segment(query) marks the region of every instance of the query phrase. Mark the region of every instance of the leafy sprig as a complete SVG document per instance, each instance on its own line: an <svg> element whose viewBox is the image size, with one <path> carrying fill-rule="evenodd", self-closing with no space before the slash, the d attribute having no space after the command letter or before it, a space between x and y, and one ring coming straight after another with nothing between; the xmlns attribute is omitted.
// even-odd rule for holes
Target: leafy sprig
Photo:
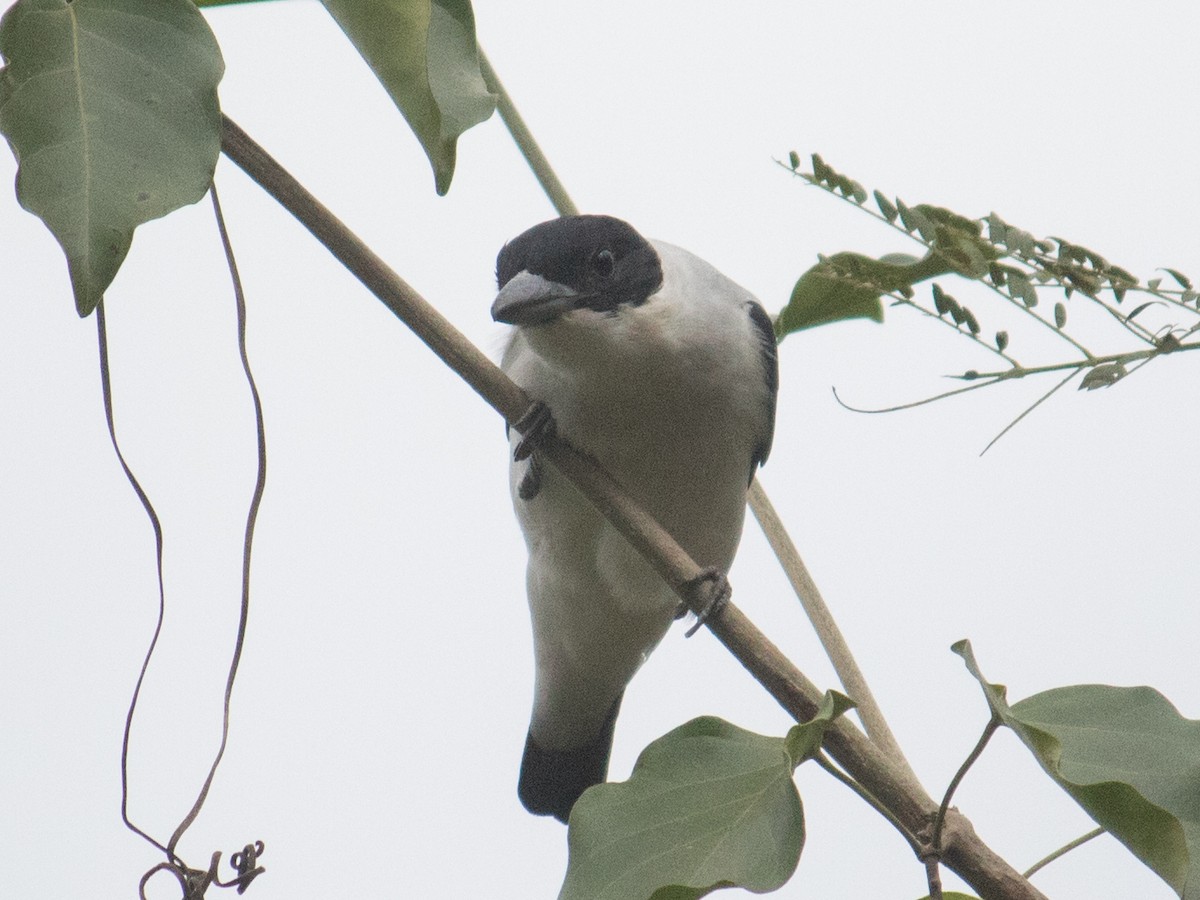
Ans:
<svg viewBox="0 0 1200 900"><path fill-rule="evenodd" d="M859 181L839 172L814 153L811 172L802 170L799 155L792 152L785 167L797 177L862 210L925 248L923 258L896 253L877 260L851 252L825 256L799 279L775 326L779 335L854 316L883 320L883 298L942 322L1000 359L1004 365L988 371L969 370L956 376L972 385L892 409L905 408L995 383L1050 373L1068 373L1067 381L1081 374L1080 389L1093 390L1112 386L1143 365L1166 354L1200 348L1200 294L1189 277L1176 268L1163 268L1164 275L1142 283L1134 274L1081 244L1056 236L1040 238L993 213L974 219L943 207L926 204L909 205L878 190L868 191ZM1023 365L1012 352L1013 330L1005 328L986 333L979 316L936 281L931 282L927 300L918 297L915 284L950 274L981 284L1035 326L1070 348L1067 358L1047 364ZM1068 301L1076 294L1114 321L1135 346L1117 353L1096 353L1068 329ZM1156 306L1173 315L1156 328L1145 323L1143 314ZM1062 297L1051 304L1041 303L1046 291L1058 291ZM1142 302L1126 302L1131 294Z"/></svg>

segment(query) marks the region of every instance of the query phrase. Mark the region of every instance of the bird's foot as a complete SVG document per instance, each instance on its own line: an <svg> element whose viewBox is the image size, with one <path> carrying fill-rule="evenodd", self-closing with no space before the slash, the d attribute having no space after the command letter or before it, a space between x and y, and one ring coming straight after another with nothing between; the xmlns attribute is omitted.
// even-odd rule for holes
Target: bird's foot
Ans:
<svg viewBox="0 0 1200 900"><path fill-rule="evenodd" d="M514 426L522 436L513 451L514 461L518 462L528 459L529 465L517 489L518 497L524 501L530 501L539 493L542 485L543 465L541 455L536 452L539 446L554 436L556 429L554 418L548 406L540 401L534 401Z"/></svg>
<svg viewBox="0 0 1200 900"><path fill-rule="evenodd" d="M533 401L524 414L513 425L522 436L517 443L513 453L514 460L519 462L532 456L537 447L554 436L556 429L554 418L548 406L541 401Z"/></svg>
<svg viewBox="0 0 1200 900"><path fill-rule="evenodd" d="M529 465L518 487L517 492L519 498L524 501L531 501L541 490L543 466L541 455L534 452L529 459Z"/></svg>
<svg viewBox="0 0 1200 900"><path fill-rule="evenodd" d="M728 603L732 593L732 589L725 573L714 567L708 567L699 575L689 581L687 587L690 594L697 598L699 610L695 624L685 633L685 637L691 637L715 614L719 613ZM682 604L677 617L681 617L690 609L689 605Z"/></svg>

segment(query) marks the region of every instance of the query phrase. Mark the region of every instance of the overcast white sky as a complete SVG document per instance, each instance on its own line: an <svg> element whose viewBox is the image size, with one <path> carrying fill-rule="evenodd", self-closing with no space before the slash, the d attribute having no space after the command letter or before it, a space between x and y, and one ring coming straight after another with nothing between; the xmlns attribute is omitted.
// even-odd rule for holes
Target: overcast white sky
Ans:
<svg viewBox="0 0 1200 900"><path fill-rule="evenodd" d="M193 866L261 838L267 870L251 897L554 897L565 865L565 829L521 810L514 791L532 684L521 541L508 504L504 432L496 416L230 163L216 173L249 297L249 347L266 408L270 468L255 552L252 614L225 765L182 850ZM1077 240L1144 277L1165 264L1200 275L1196 7L1178 3L912 3L523 2L478 4L479 38L578 204L700 253L776 310L819 251L913 252L914 245L786 174L771 159L815 151L871 188ZM990 362L947 330L902 313L787 338L775 449L763 476L926 786L939 795L988 717L977 687L947 646L969 636L990 679L1008 683L1012 699L1065 683L1153 684L1190 717L1200 717L1200 618L1195 543L1198 360L1187 354L1159 361L1109 392L1061 392L981 459L978 451L1050 383L1014 385L892 416L860 416L837 407L830 386L855 405L882 406L943 390L943 375ZM132 896L155 853L120 825L118 756L122 719L156 610L151 531L109 448L100 402L94 320L78 321L58 245L10 196L0 208L0 897ZM107 299L119 437L165 522L168 620L135 726L130 774L133 818L165 840L194 799L218 737L220 695L236 622L241 532L254 464L249 400L235 356L233 303L207 203L143 227ZM553 214L497 119L465 135L450 196L438 199L417 143L322 8L301 1L206 12L226 56L222 106L464 331L494 353L503 332L489 320L495 254L505 240ZM713 713L760 732L783 733L788 719L707 633L688 641L673 631L629 689L617 733L611 776L623 779L646 742L698 714ZM804 857L783 898L920 897L925 880L902 840L843 788L805 766L798 776L810 829ZM1008 734L1000 734L957 796L984 839L1020 868L1092 827ZM752 520L731 578L738 604L819 683L834 686L830 671ZM1107 837L1040 872L1035 882L1053 898L1169 898L1173 892ZM1050 353L983 296L970 302L988 330L1008 326L1018 357ZM1072 320L1088 335L1086 307L1072 300ZM15 164L0 152L0 182L11 184ZM179 896L165 877L151 897Z"/></svg>

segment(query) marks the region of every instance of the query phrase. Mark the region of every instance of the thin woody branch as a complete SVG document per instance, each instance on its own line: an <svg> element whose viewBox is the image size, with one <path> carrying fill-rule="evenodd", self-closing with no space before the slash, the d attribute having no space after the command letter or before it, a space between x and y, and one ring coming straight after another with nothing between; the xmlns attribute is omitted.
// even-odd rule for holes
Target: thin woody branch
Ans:
<svg viewBox="0 0 1200 900"><path fill-rule="evenodd" d="M529 398L489 359L454 328L451 323L371 251L228 117L223 118L222 148L226 155L288 210L380 300L512 425L529 408ZM691 589L702 570L655 520L635 505L591 459L560 440L545 445L543 454L575 484L650 562L693 610L702 609L707 598ZM938 808L917 782L851 724L840 718L826 734L825 746L830 755L914 834L928 828ZM822 693L731 603L708 619L710 630L793 717L804 722L816 713ZM1045 899L1029 882L978 839L965 818L951 814L945 823L943 861L987 899L1026 900Z"/></svg>

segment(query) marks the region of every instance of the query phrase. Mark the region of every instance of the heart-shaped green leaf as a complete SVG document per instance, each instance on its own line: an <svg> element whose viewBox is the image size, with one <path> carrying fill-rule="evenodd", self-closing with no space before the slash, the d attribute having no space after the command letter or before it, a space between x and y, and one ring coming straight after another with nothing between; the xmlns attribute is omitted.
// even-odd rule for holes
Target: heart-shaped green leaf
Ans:
<svg viewBox="0 0 1200 900"><path fill-rule="evenodd" d="M7 64L0 73L0 128L18 159L17 195L20 204L43 220L65 251L78 312L84 317L94 309L124 260L137 225L199 200L209 187L219 152L220 124L216 87L224 70L219 48L207 24L191 0L18 0L0 20L0 51Z"/></svg>
<svg viewBox="0 0 1200 900"><path fill-rule="evenodd" d="M1047 690L1008 706L1001 687L986 683L976 664L968 641L953 646L983 686L994 713L1021 738L1045 770L1093 818L1171 886L1182 898L1200 898L1200 722L1183 718L1164 696L1152 688L1079 685Z"/></svg>
<svg viewBox="0 0 1200 900"><path fill-rule="evenodd" d="M359 51L408 122L433 166L437 192L444 195L449 188L455 167L457 138L472 126L492 116L496 99L487 88L481 75L473 12L469 0L322 0L326 8Z"/></svg>
<svg viewBox="0 0 1200 900"><path fill-rule="evenodd" d="M584 793L570 816L568 873L559 900L693 900L721 887L739 886L755 892L767 892L783 886L795 870L804 840L803 808L792 778L793 763L781 738L757 735L712 716L691 721L650 744L642 753L628 782L597 785Z"/></svg>

